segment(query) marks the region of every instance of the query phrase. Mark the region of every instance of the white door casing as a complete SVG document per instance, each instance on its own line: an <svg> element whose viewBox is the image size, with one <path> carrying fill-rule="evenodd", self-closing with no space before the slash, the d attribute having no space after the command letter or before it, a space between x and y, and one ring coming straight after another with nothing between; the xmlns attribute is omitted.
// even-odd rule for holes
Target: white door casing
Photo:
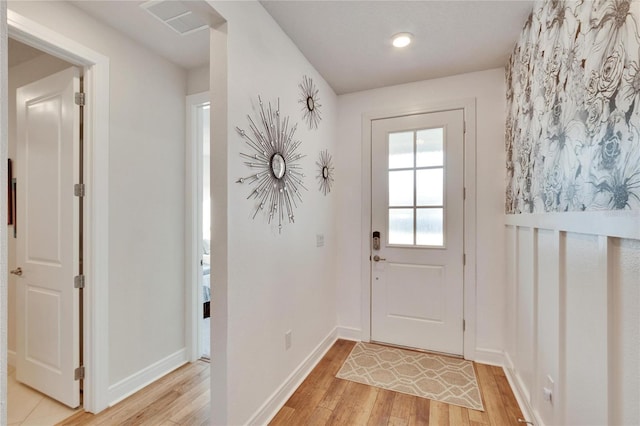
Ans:
<svg viewBox="0 0 640 426"><path fill-rule="evenodd" d="M463 198L464 180L464 113L462 109L373 120L371 130L372 156L371 175L372 230L381 232L380 249L371 251L371 257L378 256L380 261L371 260L371 340L434 351L459 355L463 355L463 302L464 202ZM413 151L424 143L420 138L441 128L445 148L441 163L434 163L422 156L404 153L401 162L389 158L389 135L393 134L391 143L408 143ZM420 219L430 217L438 223L438 211L444 211L443 232L427 233L428 224ZM389 235L389 216L395 224L404 223L413 228L403 234L397 230ZM432 189L444 188L438 199L438 193ZM444 169L442 184L437 177ZM395 189L389 192L390 178ZM438 242L438 234L444 239ZM433 190L425 192L425 187Z"/></svg>
<svg viewBox="0 0 640 426"><path fill-rule="evenodd" d="M79 179L79 145L80 111L74 100L75 93L79 91L79 70L73 67L17 89L17 264L22 270L22 274L17 280L17 358L16 379L71 407L79 406L79 381L74 380L74 371L79 365L79 290L74 288L74 278L79 268L79 201L74 195L74 185Z"/></svg>

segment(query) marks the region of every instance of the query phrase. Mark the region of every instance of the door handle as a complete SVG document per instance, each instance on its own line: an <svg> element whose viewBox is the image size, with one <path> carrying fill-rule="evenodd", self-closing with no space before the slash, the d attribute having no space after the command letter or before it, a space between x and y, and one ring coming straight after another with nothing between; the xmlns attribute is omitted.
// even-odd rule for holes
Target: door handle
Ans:
<svg viewBox="0 0 640 426"><path fill-rule="evenodd" d="M10 271L10 273L15 275L18 276L22 276L23 272L21 268L22 267L19 267L15 269Z"/></svg>
<svg viewBox="0 0 640 426"><path fill-rule="evenodd" d="M386 258L382 258L378 255L375 255L373 258L374 261L377 262L382 261L386 261Z"/></svg>

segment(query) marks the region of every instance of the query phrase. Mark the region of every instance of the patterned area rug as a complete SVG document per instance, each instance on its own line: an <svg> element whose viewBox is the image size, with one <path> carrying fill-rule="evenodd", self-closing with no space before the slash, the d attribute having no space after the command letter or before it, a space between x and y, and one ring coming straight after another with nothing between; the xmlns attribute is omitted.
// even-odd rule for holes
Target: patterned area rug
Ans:
<svg viewBox="0 0 640 426"><path fill-rule="evenodd" d="M482 400L472 362L461 359L366 343L358 342L336 376L338 378L439 401L472 409L484 411Z"/></svg>

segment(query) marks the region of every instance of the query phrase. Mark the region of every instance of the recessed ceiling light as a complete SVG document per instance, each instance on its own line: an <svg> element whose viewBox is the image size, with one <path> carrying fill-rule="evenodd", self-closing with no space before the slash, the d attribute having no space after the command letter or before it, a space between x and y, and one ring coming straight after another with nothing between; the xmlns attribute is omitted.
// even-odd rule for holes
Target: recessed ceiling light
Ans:
<svg viewBox="0 0 640 426"><path fill-rule="evenodd" d="M393 46L400 48L406 47L407 46L411 43L413 35L410 33L398 33L392 37L392 42Z"/></svg>

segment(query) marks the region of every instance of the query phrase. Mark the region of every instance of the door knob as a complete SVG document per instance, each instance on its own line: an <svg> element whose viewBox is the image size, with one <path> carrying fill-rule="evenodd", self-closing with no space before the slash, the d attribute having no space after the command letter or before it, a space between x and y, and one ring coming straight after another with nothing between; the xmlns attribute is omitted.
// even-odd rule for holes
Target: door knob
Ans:
<svg viewBox="0 0 640 426"><path fill-rule="evenodd" d="M386 258L382 258L378 255L375 255L373 258L374 261L377 262L382 261L386 261Z"/></svg>
<svg viewBox="0 0 640 426"><path fill-rule="evenodd" d="M18 276L22 276L23 272L21 268L19 267L15 269L10 271L10 273Z"/></svg>

